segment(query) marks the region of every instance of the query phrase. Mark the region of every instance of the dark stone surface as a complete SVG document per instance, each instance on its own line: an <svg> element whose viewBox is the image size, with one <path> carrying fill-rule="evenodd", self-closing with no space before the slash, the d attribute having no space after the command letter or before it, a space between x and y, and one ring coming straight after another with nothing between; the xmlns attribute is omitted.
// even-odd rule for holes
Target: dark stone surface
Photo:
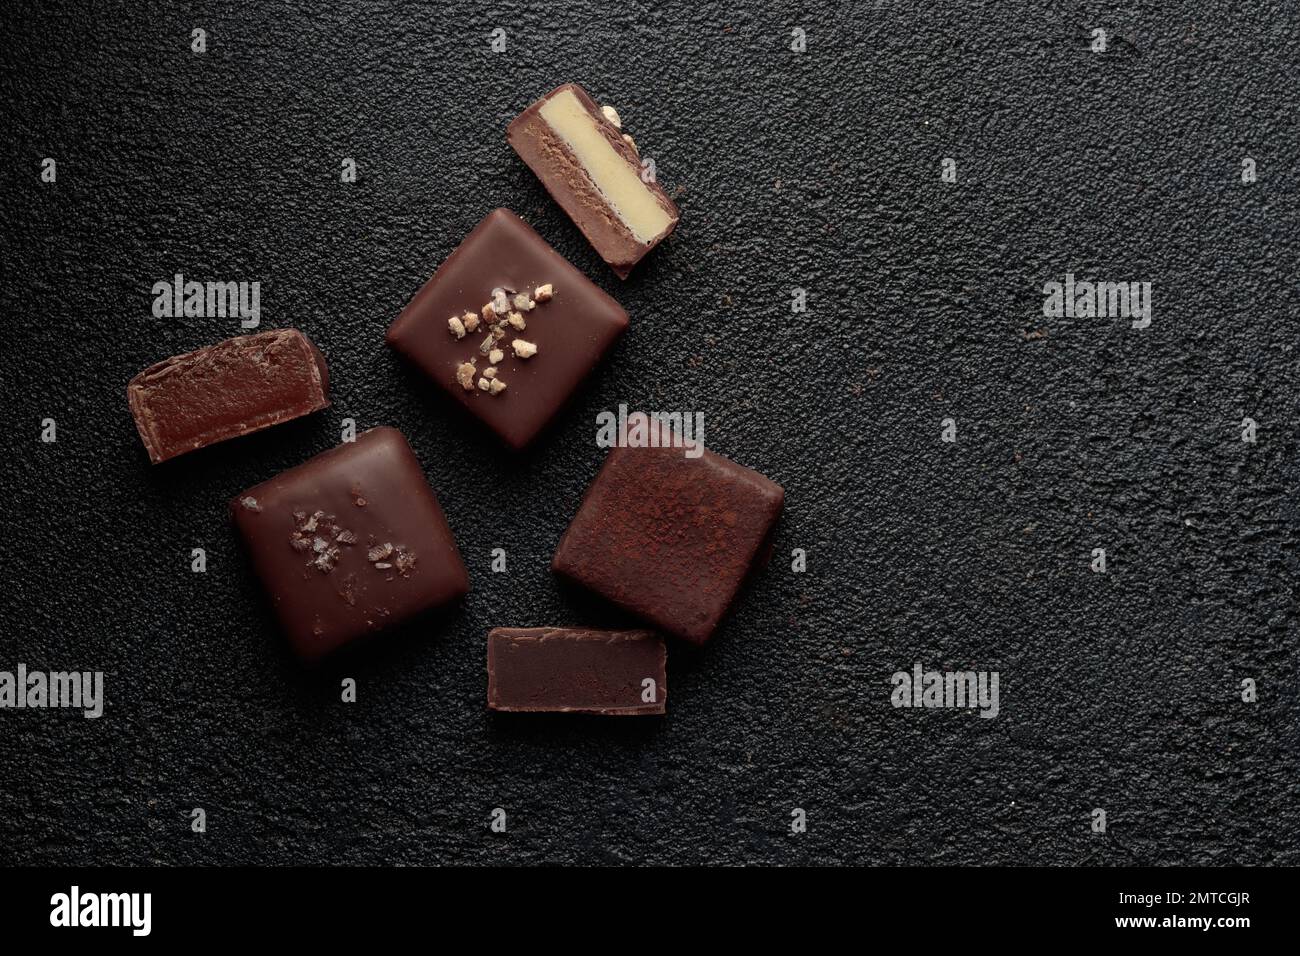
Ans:
<svg viewBox="0 0 1300 956"><path fill-rule="evenodd" d="M483 14L295 2L283 4L4 5L4 296L4 668L104 669L109 702L100 721L61 712L0 711L0 862L601 862L1300 863L1296 672L1297 242L1296 4L976 4L966 12L907 4L824 4L801 16L785 6L502 4ZM594 445L594 414L619 404L706 412L708 446L779 481L788 493L774 557L706 650L671 644L666 720L494 719L485 708L485 636L491 626L628 623L552 579L548 559L603 455ZM461 612L408 627L364 655L309 673L293 662L227 520L229 496L336 443L341 417L401 428L421 458L469 564L473 589ZM633 327L552 432L525 455L509 455L382 345L385 327L468 230L496 205L512 207L628 309ZM335 406L326 413L150 468L124 403L126 380L153 361L236 333L230 319L154 319L149 288L178 270L198 279L262 281L262 327L301 327L329 357ZM682 227L624 283L615 280L505 143L506 122L539 94L570 79L616 107L682 208ZM889 675L914 663L1001 671L999 718L891 708ZM1044 319L1042 284L1071 270L1083 277L1154 282L1155 322L1142 332L1117 319ZM1238 174L1243 155L1257 159L1261 181L1243 188ZM1088 52L1091 27L1113 30L1107 54ZM490 548L508 549L510 574L489 574ZM492 27L508 29L509 54L487 52ZM791 315L791 287L808 288L812 310ZM359 703L339 703L341 677L359 680ZM808 810L809 832L788 834L791 808ZM342 156L357 158L359 182L338 182ZM1091 808L1108 809L1108 834L1089 833ZM1261 423L1257 445L1238 439L1244 415ZM59 160L57 184L38 182L43 156ZM957 185L938 181L943 156L959 161ZM1241 678L1259 680L1259 703L1239 701ZM808 30L808 53L787 49L793 25ZM491 808L507 808L508 833L488 831ZM809 549L808 573L789 572L793 547ZM1096 546L1111 554L1107 575L1087 569ZM958 420L958 444L939 443L943 417ZM190 833L190 808L207 809L208 833ZM58 443L37 441L45 416L58 419ZM208 549L208 572L189 571L190 548ZM189 52L194 26L208 29L208 53Z"/></svg>

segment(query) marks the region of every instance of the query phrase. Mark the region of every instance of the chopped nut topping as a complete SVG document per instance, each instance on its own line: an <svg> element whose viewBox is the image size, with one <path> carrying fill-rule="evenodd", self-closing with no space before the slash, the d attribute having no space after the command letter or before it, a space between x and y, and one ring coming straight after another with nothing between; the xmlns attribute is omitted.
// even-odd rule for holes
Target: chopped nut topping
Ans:
<svg viewBox="0 0 1300 956"><path fill-rule="evenodd" d="M352 531L346 530L341 530L335 537L336 542L346 545L355 545L357 542L357 536Z"/></svg>
<svg viewBox="0 0 1300 956"><path fill-rule="evenodd" d="M373 566L377 569L385 570L390 569L394 566L390 563L384 562L378 562Z"/></svg>
<svg viewBox="0 0 1300 956"><path fill-rule="evenodd" d="M621 119L616 109L609 105L602 105L601 110L604 117L617 128L621 129Z"/></svg>
<svg viewBox="0 0 1300 956"><path fill-rule="evenodd" d="M472 391L476 388L497 396L507 388L506 383L497 378L496 368L505 358L504 346L509 332L520 333L526 331L527 323L524 313L533 310L537 305L552 300L555 292L552 282L534 286L531 297L528 292L516 292L511 288L498 287L492 288L490 301L483 306L478 314L468 311L449 320L449 327L455 335L458 324L462 331L457 338L486 326L486 334L478 346L479 353L487 357L491 365L480 372L476 366L476 360L464 361L456 367L456 380L465 391ZM537 354L538 347L536 343L517 338L509 342L516 358L527 359Z"/></svg>
<svg viewBox="0 0 1300 956"><path fill-rule="evenodd" d="M622 138L626 141L633 150L635 152L639 155L639 149L633 137L627 134L623 134Z"/></svg>
<svg viewBox="0 0 1300 956"><path fill-rule="evenodd" d="M369 548L367 555L368 560L373 563L387 558L392 555L394 549L392 543L386 543Z"/></svg>
<svg viewBox="0 0 1300 956"><path fill-rule="evenodd" d="M290 542L292 548L297 551L306 551L311 549L312 545L308 539L301 536L300 533L296 533Z"/></svg>
<svg viewBox="0 0 1300 956"><path fill-rule="evenodd" d="M256 512L260 512L262 510L260 505L256 499L250 495L241 499L241 504L245 509Z"/></svg>
<svg viewBox="0 0 1300 956"><path fill-rule="evenodd" d="M467 332L465 325L459 317L454 316L448 319L448 326L451 333L458 339L463 338Z"/></svg>

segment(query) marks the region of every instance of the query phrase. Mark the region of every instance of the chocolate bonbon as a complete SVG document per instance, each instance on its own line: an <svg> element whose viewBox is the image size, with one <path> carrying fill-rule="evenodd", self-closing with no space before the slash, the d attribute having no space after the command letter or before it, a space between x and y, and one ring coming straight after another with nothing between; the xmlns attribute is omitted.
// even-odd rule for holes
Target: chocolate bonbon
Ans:
<svg viewBox="0 0 1300 956"><path fill-rule="evenodd" d="M127 386L128 404L151 462L158 463L191 451L278 424L328 407L328 371L322 354L304 334L292 328L237 337L159 362L135 376Z"/></svg>
<svg viewBox="0 0 1300 956"><path fill-rule="evenodd" d="M552 563L554 571L590 589L666 631L698 644L711 637L758 557L783 507L782 487L754 471L706 450L694 459L664 439L654 447L619 447L612 449L559 544Z"/></svg>
<svg viewBox="0 0 1300 956"><path fill-rule="evenodd" d="M232 516L283 628L297 653L306 660L314 660L361 636L401 622L425 610L453 602L468 592L468 577L448 524L415 456L401 432L381 426L244 492L231 502Z"/></svg>
<svg viewBox="0 0 1300 956"><path fill-rule="evenodd" d="M627 327L628 317L622 308L550 247L535 231L506 208L489 212L413 298L388 330L387 341L514 449L525 447L546 426Z"/></svg>
<svg viewBox="0 0 1300 956"><path fill-rule="evenodd" d="M639 260L673 231L679 218L678 209L653 177L644 175L639 151L629 135L622 133L618 112L610 107L599 108L583 89L575 84L564 84L524 110L508 127L507 140L616 274L625 279Z"/></svg>
<svg viewBox="0 0 1300 956"><path fill-rule="evenodd" d="M508 712L559 712L619 716L664 714L666 698L666 651L662 637L652 631L636 630L617 631L571 628L496 628L488 634L488 708Z"/></svg>

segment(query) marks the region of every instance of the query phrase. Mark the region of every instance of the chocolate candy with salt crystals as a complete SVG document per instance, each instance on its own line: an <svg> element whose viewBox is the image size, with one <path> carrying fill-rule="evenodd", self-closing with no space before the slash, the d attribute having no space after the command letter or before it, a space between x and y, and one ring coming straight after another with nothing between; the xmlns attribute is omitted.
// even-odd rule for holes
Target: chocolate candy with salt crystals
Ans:
<svg viewBox="0 0 1300 956"><path fill-rule="evenodd" d="M299 656L311 662L360 637L400 623L424 611L454 602L468 592L468 577L448 524L415 456L401 432L381 426L244 492L231 502L232 516L282 627Z"/></svg>

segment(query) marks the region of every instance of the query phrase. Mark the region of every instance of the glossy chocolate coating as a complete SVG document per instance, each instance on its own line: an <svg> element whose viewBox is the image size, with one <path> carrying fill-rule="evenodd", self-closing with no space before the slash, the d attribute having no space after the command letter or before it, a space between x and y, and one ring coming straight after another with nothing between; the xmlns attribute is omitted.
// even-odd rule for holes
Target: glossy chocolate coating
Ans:
<svg viewBox="0 0 1300 956"><path fill-rule="evenodd" d="M507 209L496 209L481 221L403 310L388 331L386 340L513 448L524 448L552 420L580 383L588 375L629 324L624 310L548 245L535 231ZM448 318L468 312L478 314L497 288L529 293L545 283L553 286L553 298L524 314L528 327L516 337L537 344L538 354L526 359L516 357L508 343L515 333L501 343L506 358L495 368L508 389L498 395L462 388L455 376L459 364L476 359L476 376L490 364L479 349L486 333L484 325L459 340L448 330Z"/></svg>
<svg viewBox="0 0 1300 956"><path fill-rule="evenodd" d="M496 711L582 713L613 716L664 714L666 697L666 651L663 639L651 630L616 631L569 628L497 628L488 634L488 707ZM647 678L655 683L647 687Z"/></svg>
<svg viewBox="0 0 1300 956"><path fill-rule="evenodd" d="M322 354L304 334L292 328L237 337L159 362L135 376L127 386L128 403L144 446L154 464L191 451L278 424L328 407L328 371Z"/></svg>
<svg viewBox="0 0 1300 956"><path fill-rule="evenodd" d="M783 506L783 488L758 473L706 450L699 459L686 458L681 448L663 447L613 448L559 544L552 563L553 570L589 588L666 631L698 644L712 636L758 556Z"/></svg>
<svg viewBox="0 0 1300 956"><path fill-rule="evenodd" d="M671 217L671 225L649 243L639 242L619 220L606 201L586 178L580 165L567 146L557 138L538 113L548 99L563 90L571 90L596 122L604 138L627 163L639 170L641 161L638 152L622 138L622 131L606 118L597 104L580 86L570 83L556 88L521 112L508 126L507 139L516 152L537 176L550 195L580 229L589 242L620 278L626 279L635 265L674 230L679 216L677 207L656 180L646 184L658 203Z"/></svg>
<svg viewBox="0 0 1300 956"><path fill-rule="evenodd" d="M279 620L295 650L306 660L316 659L361 636L401 622L425 610L454 601L468 592L468 577L447 522L415 456L401 432L381 426L244 492L231 502L232 515Z"/></svg>

